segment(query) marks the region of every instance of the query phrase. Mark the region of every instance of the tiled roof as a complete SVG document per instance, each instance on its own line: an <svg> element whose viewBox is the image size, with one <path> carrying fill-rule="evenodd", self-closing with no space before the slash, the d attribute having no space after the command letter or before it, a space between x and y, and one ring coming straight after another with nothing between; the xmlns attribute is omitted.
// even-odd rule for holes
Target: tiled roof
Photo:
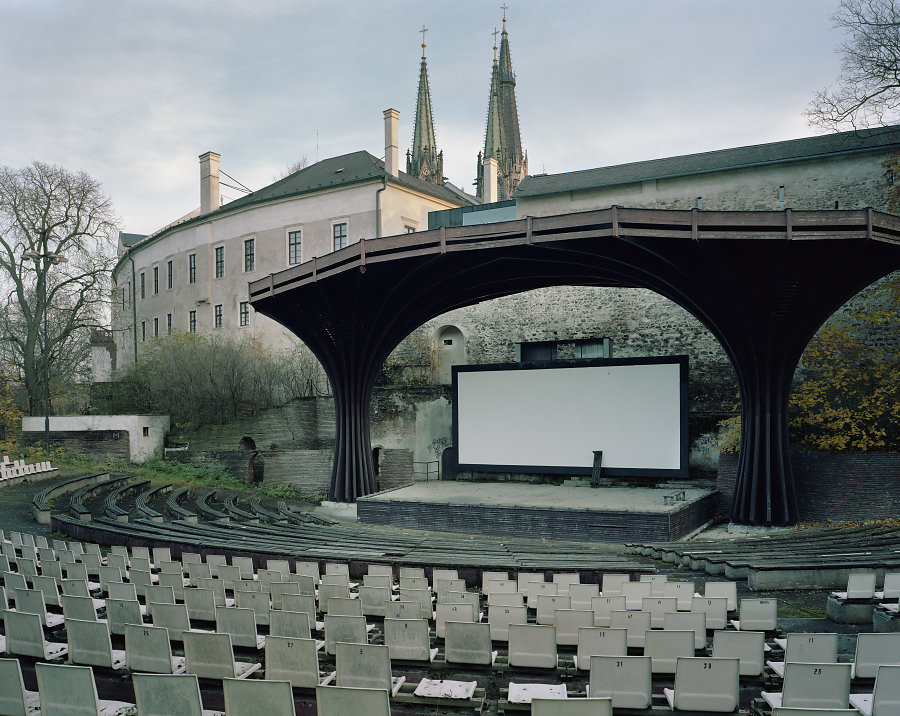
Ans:
<svg viewBox="0 0 900 716"><path fill-rule="evenodd" d="M527 176L518 186L515 197L526 197L611 186L649 180L683 176L824 157L869 150L886 149L900 149L900 125L880 128L829 134L799 139L664 158L552 175Z"/></svg>

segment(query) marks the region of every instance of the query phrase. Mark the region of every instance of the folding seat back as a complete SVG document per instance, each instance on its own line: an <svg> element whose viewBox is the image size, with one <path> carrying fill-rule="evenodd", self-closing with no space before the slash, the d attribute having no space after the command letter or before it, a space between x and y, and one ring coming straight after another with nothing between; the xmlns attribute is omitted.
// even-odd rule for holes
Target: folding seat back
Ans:
<svg viewBox="0 0 900 716"><path fill-rule="evenodd" d="M56 606L61 606L59 589L57 581L54 577L40 575L36 575L31 578L33 588L40 591L43 595L45 605Z"/></svg>
<svg viewBox="0 0 900 716"><path fill-rule="evenodd" d="M368 643L365 618L360 616L325 615L325 650L327 654L334 655L337 644L341 642L364 645Z"/></svg>
<svg viewBox="0 0 900 716"><path fill-rule="evenodd" d="M142 716L172 716L176 713L180 716L203 716L203 711L198 679L195 674L183 674L179 675L148 673L137 673L132 675L132 681L138 713Z"/></svg>
<svg viewBox="0 0 900 716"><path fill-rule="evenodd" d="M99 582L104 593L109 593L109 582L119 583L123 583L123 571L117 567L111 566L101 566L99 573Z"/></svg>
<svg viewBox="0 0 900 716"><path fill-rule="evenodd" d="M525 606L525 596L516 591L510 592L503 592L493 591L488 597L488 606Z"/></svg>
<svg viewBox="0 0 900 716"><path fill-rule="evenodd" d="M225 583L225 588L233 590L235 589L235 584L241 581L241 572L239 566L223 564L218 566L218 573L217 578L221 580Z"/></svg>
<svg viewBox="0 0 900 716"><path fill-rule="evenodd" d="M357 602L363 616L377 616L384 617L386 610L386 604L391 601L391 587L371 586L363 584L358 589L358 599L353 601Z"/></svg>
<svg viewBox="0 0 900 716"><path fill-rule="evenodd" d="M177 642L182 640L183 633L191 629L186 605L182 604L155 604L153 608L152 621L154 626L165 626L169 631L170 640Z"/></svg>
<svg viewBox="0 0 900 716"><path fill-rule="evenodd" d="M430 662L433 658L433 653L430 646L428 621L422 619L384 619L384 644L388 647L391 660L402 660Z"/></svg>
<svg viewBox="0 0 900 716"><path fill-rule="evenodd" d="M333 615L350 616L363 616L362 602L358 599L337 597L333 597L328 600L328 613Z"/></svg>
<svg viewBox="0 0 900 716"><path fill-rule="evenodd" d="M111 552L111 553L107 555L107 566L119 569L122 574L128 571L129 563L128 556L120 553Z"/></svg>
<svg viewBox="0 0 900 716"><path fill-rule="evenodd" d="M491 590L489 583L496 580L509 581L509 575L507 571L497 571L483 570L481 574L481 593L487 596Z"/></svg>
<svg viewBox="0 0 900 716"><path fill-rule="evenodd" d="M776 706L771 710L771 716L860 716L860 711L855 708L845 709L813 709Z"/></svg>
<svg viewBox="0 0 900 716"><path fill-rule="evenodd" d="M111 669L119 669L125 667L125 654L121 652L113 652L109 630L107 622L67 619L65 623L68 640L69 662L78 664L103 667Z"/></svg>
<svg viewBox="0 0 900 716"><path fill-rule="evenodd" d="M652 681L651 660L649 656L615 656L597 655L590 658L590 674L588 692L589 698L610 698L613 709L650 709L652 698Z"/></svg>
<svg viewBox="0 0 900 716"><path fill-rule="evenodd" d="M598 627L579 628L575 664L578 670L588 670L590 666L590 660L592 656L627 656L627 631L623 629L614 629Z"/></svg>
<svg viewBox="0 0 900 716"><path fill-rule="evenodd" d="M826 663L837 663L838 641L838 633L799 633L795 632L787 634L787 641L785 651L785 662Z"/></svg>
<svg viewBox="0 0 900 716"><path fill-rule="evenodd" d="M871 712L873 716L885 716L900 713L900 665L883 665L878 668L873 692L871 696ZM851 705L855 705L851 697Z"/></svg>
<svg viewBox="0 0 900 716"><path fill-rule="evenodd" d="M354 686L364 688L392 689L392 685L389 647L376 645L366 645L347 643L337 643L336 658L336 681L338 686Z"/></svg>
<svg viewBox="0 0 900 716"><path fill-rule="evenodd" d="M393 585L393 578L389 575L380 575L366 574L363 578L363 586L383 588L390 590Z"/></svg>
<svg viewBox="0 0 900 716"><path fill-rule="evenodd" d="M182 561L172 560L167 561L157 562L161 574L177 574L183 577L184 575L184 569Z"/></svg>
<svg viewBox="0 0 900 716"><path fill-rule="evenodd" d="M162 674L171 674L174 670L170 641L167 628L130 624L124 626L124 631L126 651L126 662L129 669L136 672L148 672Z"/></svg>
<svg viewBox="0 0 900 716"><path fill-rule="evenodd" d="M212 590L216 606L226 606L226 594L224 581L217 578L198 578L196 588Z"/></svg>
<svg viewBox="0 0 900 716"><path fill-rule="evenodd" d="M140 603L136 600L128 600L107 598L106 603L106 614L111 634L120 635L124 634L124 626L127 624L135 624L139 625L143 623L140 608Z"/></svg>
<svg viewBox="0 0 900 716"><path fill-rule="evenodd" d="M390 690L382 688L363 688L332 686L316 686L316 702L317 716L343 716L348 713L366 714L366 716L390 716L390 702L389 698Z"/></svg>
<svg viewBox="0 0 900 716"><path fill-rule="evenodd" d="M430 592L430 586L427 579L424 576L420 577L401 577L399 579L399 588L402 589L426 590Z"/></svg>
<svg viewBox="0 0 900 716"><path fill-rule="evenodd" d="M169 547L152 547L152 559L154 564L159 565L163 562L168 562L172 561L171 551Z"/></svg>
<svg viewBox="0 0 900 716"><path fill-rule="evenodd" d="M273 610L270 612L269 627L269 635L286 637L307 639L311 638L310 619L309 615L304 612L297 612L281 610Z"/></svg>
<svg viewBox="0 0 900 716"><path fill-rule="evenodd" d="M59 582L63 596L67 595L71 596L86 597L90 597L90 594L87 583L82 580L72 580L64 579Z"/></svg>
<svg viewBox="0 0 900 716"><path fill-rule="evenodd" d="M291 683L287 680L261 680L223 679L223 691L226 713L230 716L255 716L261 713L271 716L295 716L294 702Z"/></svg>
<svg viewBox="0 0 900 716"><path fill-rule="evenodd" d="M706 616L705 612L669 612L664 615L664 619L663 628L667 630L694 631L695 635L695 649L702 649L706 647L707 641L707 637Z"/></svg>
<svg viewBox="0 0 900 716"><path fill-rule="evenodd" d="M675 673L677 659L684 657L693 657L695 652L694 645L694 631L682 631L652 630L646 632L645 638L644 655L651 657L652 663L651 667L654 674L671 674Z"/></svg>
<svg viewBox="0 0 900 716"><path fill-rule="evenodd" d="M108 596L112 599L125 599L137 601L137 586L131 583L115 582L110 582L108 585Z"/></svg>
<svg viewBox="0 0 900 716"><path fill-rule="evenodd" d="M883 599L887 600L894 599L900 599L900 572L885 573L883 588Z"/></svg>
<svg viewBox="0 0 900 716"><path fill-rule="evenodd" d="M458 663L491 666L497 653L492 651L490 624L484 623L456 622L448 622L446 626L445 643L445 662L450 663Z"/></svg>
<svg viewBox="0 0 900 716"><path fill-rule="evenodd" d="M223 566L227 566L227 559L225 555L217 554L207 554L205 558L205 562L210 568L210 577L219 577L219 569Z"/></svg>
<svg viewBox="0 0 900 716"><path fill-rule="evenodd" d="M740 600L739 625L740 630L763 631L774 631L777 626L777 599L765 599L745 598Z"/></svg>
<svg viewBox="0 0 900 716"><path fill-rule="evenodd" d="M283 594L283 611L304 612L308 614L311 626L315 623L317 615L315 597L308 595Z"/></svg>
<svg viewBox="0 0 900 716"><path fill-rule="evenodd" d="M160 573L158 576L159 581L158 586L172 589L174 598L179 601L184 601L184 579L181 573L168 572L170 573Z"/></svg>
<svg viewBox="0 0 900 716"><path fill-rule="evenodd" d="M197 553L182 551L181 556L181 561L186 570L188 564L202 563L203 559L201 554Z"/></svg>
<svg viewBox="0 0 900 716"><path fill-rule="evenodd" d="M737 610L737 585L734 581L716 582L710 581L705 584L704 591L704 596L708 598L719 598L724 597L727 601L727 611L731 612Z"/></svg>
<svg viewBox="0 0 900 716"><path fill-rule="evenodd" d="M211 578L212 576L210 565L208 563L196 562L190 562L185 565L186 567L187 574L190 580L191 586L199 586L198 580L202 578Z"/></svg>
<svg viewBox="0 0 900 716"><path fill-rule="evenodd" d="M847 663L814 663L786 662L780 705L788 707L811 708L848 708L849 698L851 674L851 665Z"/></svg>
<svg viewBox="0 0 900 716"><path fill-rule="evenodd" d="M543 698L533 698L531 702L531 716L612 716L613 712L611 699L592 699L570 698L563 699Z"/></svg>
<svg viewBox="0 0 900 716"><path fill-rule="evenodd" d="M545 582L543 573L539 573L519 572L516 577L517 587L517 591L518 591L527 597L530 583L541 583Z"/></svg>
<svg viewBox="0 0 900 716"><path fill-rule="evenodd" d="M151 557L150 548L143 546L133 546L131 549L131 560L138 559L143 559L150 560Z"/></svg>
<svg viewBox="0 0 900 716"><path fill-rule="evenodd" d="M257 625L267 625L269 612L271 608L271 600L270 595L266 592L245 592L239 591L235 593L235 603L237 607L251 609L254 613Z"/></svg>
<svg viewBox="0 0 900 716"><path fill-rule="evenodd" d="M621 595L608 596L600 595L602 596L593 597L591 601L594 614L594 622L595 626L608 627L610 626L611 615L613 611L624 611L626 602L625 597Z"/></svg>
<svg viewBox="0 0 900 716"><path fill-rule="evenodd" d="M54 577L59 583L64 577L62 567L62 563L56 560L44 559L41 563L41 573L42 575ZM4 572L9 570L8 564L4 565L0 559L0 567Z"/></svg>
<svg viewBox="0 0 900 716"><path fill-rule="evenodd" d="M18 659L5 659L0 659L0 713L15 716L24 716L28 713L33 713L38 704L37 693L26 692L19 661Z"/></svg>
<svg viewBox="0 0 900 716"><path fill-rule="evenodd" d="M369 576L386 577L392 580L393 578L393 567L389 564L376 564L370 563L367 567L366 575Z"/></svg>
<svg viewBox="0 0 900 716"><path fill-rule="evenodd" d="M296 575L308 576L314 579L315 584L318 585L320 578L320 574L319 563L316 561L305 561L297 560L295 563L295 567L294 571Z"/></svg>
<svg viewBox="0 0 900 716"><path fill-rule="evenodd" d="M509 624L509 667L550 668L556 668L557 664L556 641L555 627L549 625Z"/></svg>
<svg viewBox="0 0 900 716"><path fill-rule="evenodd" d="M450 604L445 603L437 605L436 612L436 626L435 630L438 638L445 638L445 626L448 621L460 621L473 623L477 621L477 613L471 604Z"/></svg>
<svg viewBox="0 0 900 716"><path fill-rule="evenodd" d="M98 619L95 605L92 598L69 595L61 595L61 601L65 620L74 619L85 621L97 621Z"/></svg>
<svg viewBox="0 0 900 716"><path fill-rule="evenodd" d="M580 584L580 574L576 572L574 573L556 573L552 575L552 581L558 585L558 594L564 596L569 596L569 590L572 584Z"/></svg>
<svg viewBox="0 0 900 716"><path fill-rule="evenodd" d="M706 627L711 630L724 629L728 626L727 609L727 597L699 597L695 596L692 601L690 611L697 612L702 612L706 614Z"/></svg>
<svg viewBox="0 0 900 716"><path fill-rule="evenodd" d="M658 629L664 628L664 624L665 614L677 611L677 598L673 597L645 597L642 601L640 610L645 612L649 612L651 616L651 628Z"/></svg>
<svg viewBox="0 0 900 716"><path fill-rule="evenodd" d="M491 577L488 581L483 583L484 585L482 591L489 598L493 595L501 593L519 593L517 581L499 577Z"/></svg>
<svg viewBox="0 0 900 716"><path fill-rule="evenodd" d="M263 586L259 581L251 579L241 579L239 580L235 580L232 584L235 594L239 592L251 592L258 593L263 591Z"/></svg>
<svg viewBox="0 0 900 716"><path fill-rule="evenodd" d="M538 596L558 596L558 585L551 582L539 582L535 581L528 584L527 598L526 603L529 608L533 609L537 609L537 600Z"/></svg>
<svg viewBox="0 0 900 716"><path fill-rule="evenodd" d="M65 644L49 644L44 640L43 627L40 616L36 614L16 611L4 611L4 617L6 644L6 649L8 653L21 656L29 656L47 660L64 655L68 649Z"/></svg>
<svg viewBox="0 0 900 716"><path fill-rule="evenodd" d="M648 598L652 596L652 584L648 582L626 582L621 584L621 595L625 596L627 610L641 610L643 599Z"/></svg>
<svg viewBox="0 0 900 716"><path fill-rule="evenodd" d="M75 556L71 550L67 549L60 550L56 550L57 556L57 560L65 564L71 564L75 563Z"/></svg>
<svg viewBox="0 0 900 716"><path fill-rule="evenodd" d="M86 553L81 556L81 561L85 566L86 571L89 576L95 576L99 574L99 570L101 563L100 555L90 553Z"/></svg>
<svg viewBox="0 0 900 716"><path fill-rule="evenodd" d="M144 572L152 572L153 565L149 557L137 556L132 555L130 562L130 570L136 570Z"/></svg>
<svg viewBox="0 0 900 716"><path fill-rule="evenodd" d="M290 581L297 584L299 594L311 596L315 596L318 583L319 582L309 575L291 575Z"/></svg>
<svg viewBox="0 0 900 716"><path fill-rule="evenodd" d="M695 593L695 587L694 582L677 582L667 581L663 586L663 597L676 597L679 611L689 611L691 608L692 600Z"/></svg>
<svg viewBox="0 0 900 716"><path fill-rule="evenodd" d="M30 613L39 615L44 626L50 626L51 619L47 611L44 603L43 594L40 590L34 589L14 589L14 597L17 611ZM58 620L53 620L55 625L59 624Z"/></svg>
<svg viewBox="0 0 900 716"><path fill-rule="evenodd" d="M430 619L433 613L431 591L427 589L406 589L401 586L399 590L399 595L400 601L413 601L417 602L421 605L422 617Z"/></svg>
<svg viewBox="0 0 900 716"><path fill-rule="evenodd" d="M606 596L616 596L621 594L621 585L630 581L630 575L626 574L608 573L603 573L601 583L601 595Z"/></svg>
<svg viewBox="0 0 900 716"><path fill-rule="evenodd" d="M16 572L4 572L2 575L4 585L9 595L13 597L13 590L18 589L27 589L28 587L27 582L24 576Z"/></svg>
<svg viewBox="0 0 900 716"><path fill-rule="evenodd" d="M764 632L724 630L716 630L713 635L712 658L737 658L739 662L739 676L762 676L764 664Z"/></svg>
<svg viewBox="0 0 900 716"><path fill-rule="evenodd" d="M35 668L40 695L40 713L45 716L65 715L70 716L99 716L101 704L98 698L92 670L90 666L75 666L38 663ZM128 705L122 702L105 702L109 705L116 703L123 709ZM115 712L112 707L104 713Z"/></svg>
<svg viewBox="0 0 900 716"><path fill-rule="evenodd" d="M291 581L285 581L271 584L269 592L272 600L272 609L283 609L283 594L300 594L300 588L298 583Z"/></svg>
<svg viewBox="0 0 900 716"><path fill-rule="evenodd" d="M667 575L663 574L642 574L639 578L639 582L649 582L651 585L651 598L659 598L664 596L664 585L668 580Z"/></svg>
<svg viewBox="0 0 900 716"><path fill-rule="evenodd" d="M254 568L253 559L249 557L233 556L231 560L231 564L239 569L240 577L242 579L252 580L254 577Z"/></svg>
<svg viewBox="0 0 900 716"><path fill-rule="evenodd" d="M445 602L446 594L450 592L465 592L466 588L465 581L457 578L451 579L443 578L434 580L434 591L438 602Z"/></svg>
<svg viewBox="0 0 900 716"><path fill-rule="evenodd" d="M879 665L895 665L900 664L900 633L859 633L857 639L854 666L854 678L875 678Z"/></svg>
<svg viewBox="0 0 900 716"><path fill-rule="evenodd" d="M149 584L144 587L147 610L152 617L153 605L158 604L176 604L174 590L171 586L163 586L156 584Z"/></svg>
<svg viewBox="0 0 900 716"><path fill-rule="evenodd" d="M576 609L592 609L591 601L593 597L599 596L599 585L595 583L587 584L578 584L569 584L568 595L571 601L571 608Z"/></svg>
<svg viewBox="0 0 900 716"><path fill-rule="evenodd" d="M153 576L150 571L142 570L132 567L129 572L129 579L136 589L138 597L146 599L146 587L153 584Z"/></svg>
<svg viewBox="0 0 900 716"><path fill-rule="evenodd" d="M237 675L233 655L232 645L230 635L225 633L195 632L184 632L184 651L186 662L186 671L201 678L219 679L224 678L233 678Z"/></svg>
<svg viewBox="0 0 900 716"><path fill-rule="evenodd" d="M20 557L16 559L16 564L18 572L28 579L37 574L36 560L25 557Z"/></svg>
<svg viewBox="0 0 900 716"><path fill-rule="evenodd" d="M509 628L511 624L527 624L527 608L523 605L517 606L489 606L488 613L488 621L492 640L505 642L509 640Z"/></svg>
<svg viewBox="0 0 900 716"><path fill-rule="evenodd" d="M253 610L246 608L240 608L216 607L216 632L230 634L232 646L254 649L263 648L265 639L258 637Z"/></svg>
<svg viewBox="0 0 900 716"><path fill-rule="evenodd" d="M216 600L214 591L210 589L197 588L189 587L184 590L184 603L187 609L189 621L215 621Z"/></svg>
<svg viewBox="0 0 900 716"><path fill-rule="evenodd" d="M557 644L560 645L573 646L578 644L578 638L580 629L585 628L593 628L593 610L588 610L560 609L555 612L555 620Z"/></svg>
<svg viewBox="0 0 900 716"><path fill-rule="evenodd" d="M269 635L266 641L265 650L266 678L271 679L289 681L292 687L301 688L314 688L320 683L320 677L318 657L315 640L307 638L300 638Z"/></svg>
<svg viewBox="0 0 900 716"><path fill-rule="evenodd" d="M436 589L436 582L439 580L453 579L452 580L458 579L458 572L456 569L436 568L432 568L432 583Z"/></svg>
<svg viewBox="0 0 900 716"><path fill-rule="evenodd" d="M556 595L546 595L542 594L537 596L536 603L536 623L541 624L555 624L555 612L559 609L571 609L571 601L568 596L564 597Z"/></svg>
<svg viewBox="0 0 900 716"><path fill-rule="evenodd" d="M430 618L430 602L427 610L423 608L421 602L417 601L402 601L402 596L400 601L394 601L385 604L385 619L391 618L398 619L412 618L417 619L426 619Z"/></svg>
<svg viewBox="0 0 900 716"><path fill-rule="evenodd" d="M328 584L323 582L319 586L318 598L319 602L319 611L324 614L328 614L328 605L331 598L336 598L347 599L350 595L349 587L345 584Z"/></svg>
<svg viewBox="0 0 900 716"><path fill-rule="evenodd" d="M629 647L644 647L646 632L650 630L650 613L639 611L613 611L610 616L610 627L615 628L623 628L627 630L627 643Z"/></svg>
<svg viewBox="0 0 900 716"><path fill-rule="evenodd" d="M869 570L863 571L851 571L848 576L847 593L847 599L856 600L869 600L874 598L876 586L876 572Z"/></svg>
<svg viewBox="0 0 900 716"><path fill-rule="evenodd" d="M700 657L688 657L677 659L674 690L664 689L665 694L671 706L676 710L692 710L731 713L739 707L739 659L716 659Z"/></svg>
<svg viewBox="0 0 900 716"><path fill-rule="evenodd" d="M258 580L262 586L263 590L268 591L268 585L275 583L281 583L283 581L283 574L279 571L262 568L257 571Z"/></svg>
<svg viewBox="0 0 900 716"><path fill-rule="evenodd" d="M426 577L424 568L418 567L398 567L398 578L424 578Z"/></svg>

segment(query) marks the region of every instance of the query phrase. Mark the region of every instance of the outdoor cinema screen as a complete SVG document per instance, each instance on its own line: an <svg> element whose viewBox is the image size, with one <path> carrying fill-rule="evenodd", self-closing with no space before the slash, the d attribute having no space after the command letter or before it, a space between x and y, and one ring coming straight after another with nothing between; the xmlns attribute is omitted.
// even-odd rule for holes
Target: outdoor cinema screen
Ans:
<svg viewBox="0 0 900 716"><path fill-rule="evenodd" d="M532 473L591 474L595 451L602 451L602 474L610 476L687 477L687 356L653 358L592 360L560 366L536 368L514 364L453 367L453 427L458 470Z"/></svg>

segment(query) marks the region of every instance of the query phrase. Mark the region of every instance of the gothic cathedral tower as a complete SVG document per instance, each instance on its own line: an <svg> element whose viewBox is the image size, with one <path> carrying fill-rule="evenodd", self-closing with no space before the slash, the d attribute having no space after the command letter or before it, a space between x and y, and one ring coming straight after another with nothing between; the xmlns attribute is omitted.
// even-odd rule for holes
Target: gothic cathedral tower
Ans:
<svg viewBox="0 0 900 716"><path fill-rule="evenodd" d="M426 29L423 24L421 32L423 36L421 64L412 149L407 151L407 173L419 179L440 185L444 184L443 167L443 153L437 151L435 137L425 53L426 44L424 40Z"/></svg>
<svg viewBox="0 0 900 716"><path fill-rule="evenodd" d="M476 194L481 199L484 195L483 163L485 158L494 157L498 163L498 200L510 199L519 182L527 175L527 153L522 151L515 94L515 78L512 68L506 22L505 5L504 10L499 62L495 47L487 119L484 150L478 156Z"/></svg>

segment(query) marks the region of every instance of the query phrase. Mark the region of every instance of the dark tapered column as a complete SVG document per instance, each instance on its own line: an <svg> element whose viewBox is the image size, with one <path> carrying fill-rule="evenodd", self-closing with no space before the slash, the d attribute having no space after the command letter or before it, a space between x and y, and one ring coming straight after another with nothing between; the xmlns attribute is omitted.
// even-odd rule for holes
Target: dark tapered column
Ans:
<svg viewBox="0 0 900 716"><path fill-rule="evenodd" d="M335 410L336 436L331 485L329 491L329 500L347 502L353 502L359 497L376 491L369 430L369 408L371 400L373 377L379 366L366 361L359 361L346 366L342 376L335 374L332 382Z"/></svg>

